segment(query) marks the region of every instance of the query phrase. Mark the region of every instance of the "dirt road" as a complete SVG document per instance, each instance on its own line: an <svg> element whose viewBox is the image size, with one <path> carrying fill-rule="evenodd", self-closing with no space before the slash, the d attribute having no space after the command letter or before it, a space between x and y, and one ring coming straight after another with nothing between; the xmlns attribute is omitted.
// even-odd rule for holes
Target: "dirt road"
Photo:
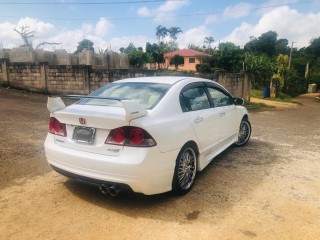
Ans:
<svg viewBox="0 0 320 240"><path fill-rule="evenodd" d="M231 148L224 152L199 175L193 189L188 195L181 197L174 196L169 193L153 196L146 196L135 194L125 194L116 198L103 195L96 189L70 180L50 170L46 163L43 147L43 143L46 135L49 114L46 109L46 96L32 94L0 88L0 239L189 239L320 239L320 103L315 102L309 95L302 96L298 99L303 105L293 109L264 111L251 113L250 118L253 128L252 139L245 148Z"/></svg>

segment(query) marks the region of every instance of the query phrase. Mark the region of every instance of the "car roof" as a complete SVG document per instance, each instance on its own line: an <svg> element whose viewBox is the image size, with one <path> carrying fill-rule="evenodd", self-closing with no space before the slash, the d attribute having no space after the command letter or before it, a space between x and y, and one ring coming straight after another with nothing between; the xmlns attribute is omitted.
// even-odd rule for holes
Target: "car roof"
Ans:
<svg viewBox="0 0 320 240"><path fill-rule="evenodd" d="M151 83L157 83L174 84L181 81L186 80L197 82L210 81L210 80L198 78L181 76L156 76L152 77L145 77L131 78L115 81L118 82L132 82Z"/></svg>

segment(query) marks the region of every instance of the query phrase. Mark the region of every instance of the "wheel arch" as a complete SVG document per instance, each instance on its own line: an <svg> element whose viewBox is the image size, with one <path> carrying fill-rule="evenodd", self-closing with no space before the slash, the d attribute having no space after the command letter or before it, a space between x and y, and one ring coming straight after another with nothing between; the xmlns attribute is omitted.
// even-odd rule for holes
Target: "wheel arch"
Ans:
<svg viewBox="0 0 320 240"><path fill-rule="evenodd" d="M190 140L184 144L181 148L182 149L186 146L188 145L193 146L196 153L197 159L197 171L199 171L200 167L200 152L198 144L193 140Z"/></svg>

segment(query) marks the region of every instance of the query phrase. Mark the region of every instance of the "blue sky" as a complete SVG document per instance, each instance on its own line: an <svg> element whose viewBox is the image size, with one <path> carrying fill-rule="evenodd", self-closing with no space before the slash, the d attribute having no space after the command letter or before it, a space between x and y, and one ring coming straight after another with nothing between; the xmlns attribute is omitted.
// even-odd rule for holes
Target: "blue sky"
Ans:
<svg viewBox="0 0 320 240"><path fill-rule="evenodd" d="M277 31L279 38L287 38L290 42L294 40L296 48L308 45L311 39L320 36L320 1L295 0L243 1L227 0L223 1L207 0L168 0L164 1L150 0L80 0L52 0L48 1L40 0L0 0L0 47L9 48L19 46L22 42L18 34L12 29L27 25L35 32L34 45L42 41L58 42L62 45L47 48L51 50L63 48L70 52L75 51L78 42L85 38L93 40L95 49L111 49L117 52L120 47L126 47L131 41L137 46L145 46L145 42L156 42L155 29L159 24L167 27L178 26L184 31L177 39L180 48L186 48L190 43L202 46L205 37L211 36L215 39L215 43L230 41L243 47L251 35L257 37L262 33L271 30Z"/></svg>

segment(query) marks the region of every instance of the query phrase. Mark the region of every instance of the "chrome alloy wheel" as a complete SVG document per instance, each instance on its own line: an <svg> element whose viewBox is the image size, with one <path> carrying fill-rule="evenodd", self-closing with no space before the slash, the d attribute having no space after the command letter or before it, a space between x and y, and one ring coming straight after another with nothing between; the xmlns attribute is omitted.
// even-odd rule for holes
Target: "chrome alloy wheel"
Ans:
<svg viewBox="0 0 320 240"><path fill-rule="evenodd" d="M240 125L238 136L238 140L237 145L241 146L241 145L245 144L248 140L251 134L251 127L249 122L247 121L242 121Z"/></svg>
<svg viewBox="0 0 320 240"><path fill-rule="evenodd" d="M196 155L195 151L191 148L190 147L185 149L181 156L179 160L178 171L178 178L179 184L182 189L187 190L192 186L195 178L196 172Z"/></svg>

